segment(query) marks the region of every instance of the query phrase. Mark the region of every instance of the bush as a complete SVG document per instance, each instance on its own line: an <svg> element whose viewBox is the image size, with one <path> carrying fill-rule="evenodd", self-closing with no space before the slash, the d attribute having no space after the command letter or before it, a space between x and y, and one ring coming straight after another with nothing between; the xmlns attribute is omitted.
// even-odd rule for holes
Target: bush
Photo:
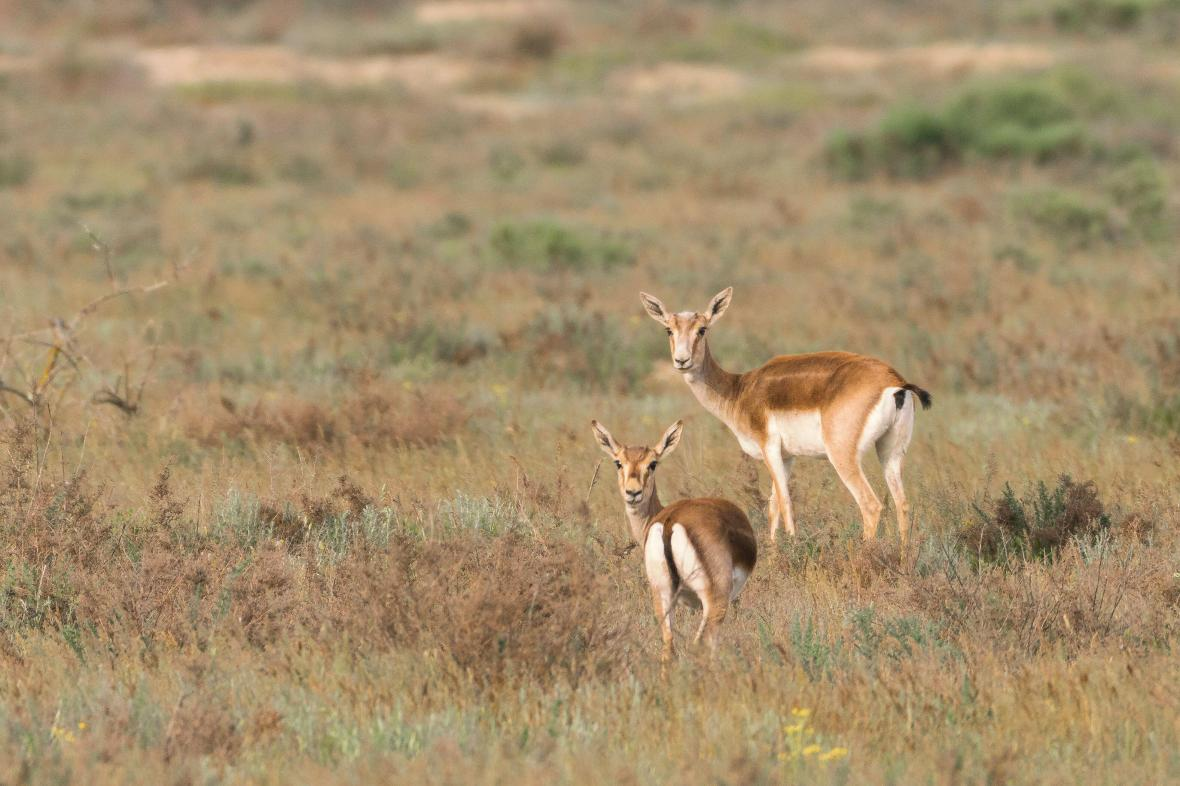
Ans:
<svg viewBox="0 0 1180 786"><path fill-rule="evenodd" d="M554 20L544 19L536 19L523 24L513 32L511 46L513 53L519 57L538 60L549 60L556 54L566 37L564 30Z"/></svg>
<svg viewBox="0 0 1180 786"><path fill-rule="evenodd" d="M858 133L841 130L834 132L826 145L824 159L830 172L841 179L858 180L880 171L899 178L925 178L967 157L1031 159L1039 164L1064 155L1076 155L1085 148L1086 135L1073 110L1059 91L1039 83L1009 82L976 87L964 92L940 109L906 105L890 111L872 132Z"/></svg>
<svg viewBox="0 0 1180 786"><path fill-rule="evenodd" d="M205 181L228 186L248 186L258 183L259 177L252 167L246 162L235 157L223 156L203 156L192 162L183 174L186 179L197 181Z"/></svg>
<svg viewBox="0 0 1180 786"><path fill-rule="evenodd" d="M32 161L28 158L20 155L0 156L0 189L16 187L26 184L32 176L33 168Z"/></svg>
<svg viewBox="0 0 1180 786"><path fill-rule="evenodd" d="M829 172L835 177L842 180L853 181L863 180L871 174L874 166L870 152L871 145L867 136L839 128L829 136L824 151L824 163Z"/></svg>
<svg viewBox="0 0 1180 786"><path fill-rule="evenodd" d="M946 124L950 127L952 136L960 140L965 148L983 157L1021 157L1043 162L1061 155L1081 152L1084 140L1084 133L1071 108L1057 91L1035 83L1013 82L967 91L951 103L944 114Z"/></svg>
<svg viewBox="0 0 1180 786"><path fill-rule="evenodd" d="M633 331L621 331L616 322L600 313L587 314L579 311L551 311L534 319L516 335L505 339L509 347L520 344L525 358L525 374L540 385L553 384L553 380L572 380L587 389L631 393L641 387L652 366L662 355L663 342L652 332L643 331L636 337Z"/></svg>
<svg viewBox="0 0 1180 786"><path fill-rule="evenodd" d="M1105 30L1128 30L1139 26L1151 12L1165 4L1156 0L1066 0L1057 4L1051 11L1052 22L1060 29L1076 32L1097 32Z"/></svg>
<svg viewBox="0 0 1180 786"><path fill-rule="evenodd" d="M1013 209L1041 229L1054 236L1063 246L1077 248L1090 246L1098 242L1114 240L1118 236L1119 228L1111 215L1109 206L1076 193L1054 189L1045 189L1017 195L1013 201Z"/></svg>
<svg viewBox="0 0 1180 786"><path fill-rule="evenodd" d="M567 270L606 270L634 263L634 255L626 245L619 240L588 231L575 229L551 220L536 220L522 223L506 222L493 229L489 241L492 256L497 263L512 268L524 268L542 271Z"/></svg>
<svg viewBox="0 0 1180 786"><path fill-rule="evenodd" d="M465 401L444 387L411 389L362 380L356 389L335 407L295 397L260 401L248 406L240 406L223 396L220 408L202 408L188 417L184 428L190 438L205 446L216 446L227 440L251 440L263 443L280 443L306 450L340 447L352 442L367 448L395 445L427 446L446 441L461 430L472 415Z"/></svg>
<svg viewBox="0 0 1180 786"><path fill-rule="evenodd" d="M888 174L898 177L919 178L931 175L959 158L963 152L963 139L956 137L956 131L943 115L918 107L904 107L891 111L884 119L879 127L877 144L881 165Z"/></svg>
<svg viewBox="0 0 1180 786"><path fill-rule="evenodd" d="M960 531L960 538L964 545L981 559L994 562L1002 562L1022 553L1040 560L1052 559L1060 549L1074 539L1094 540L1111 526L1111 519L1098 495L1094 482L1076 483L1067 475L1062 475L1051 491L1043 481L1038 481L1034 490L1019 498L1008 483L990 512L975 506L979 520Z"/></svg>
<svg viewBox="0 0 1180 786"><path fill-rule="evenodd" d="M403 324L399 323L389 331L387 361L393 364L405 363L425 359L462 366L484 357L498 346L498 337L489 328L437 322L423 322L411 321Z"/></svg>
<svg viewBox="0 0 1180 786"><path fill-rule="evenodd" d="M1147 238L1158 239L1166 233L1168 227L1167 212L1168 189L1164 175L1154 160L1146 157L1137 157L1128 161L1112 172L1107 181L1106 188L1116 206L1126 213L1127 221L1139 232Z"/></svg>

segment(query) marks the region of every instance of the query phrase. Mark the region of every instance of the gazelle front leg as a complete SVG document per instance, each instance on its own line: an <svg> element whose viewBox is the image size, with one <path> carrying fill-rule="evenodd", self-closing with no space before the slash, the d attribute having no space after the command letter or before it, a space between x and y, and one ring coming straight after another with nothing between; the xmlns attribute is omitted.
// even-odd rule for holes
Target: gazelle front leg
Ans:
<svg viewBox="0 0 1180 786"><path fill-rule="evenodd" d="M772 477L772 495L769 511L771 540L776 541L780 523L784 523L788 535L794 536L796 532L788 485L790 472L793 462L793 457L785 458L777 441L772 441L763 447L763 457Z"/></svg>

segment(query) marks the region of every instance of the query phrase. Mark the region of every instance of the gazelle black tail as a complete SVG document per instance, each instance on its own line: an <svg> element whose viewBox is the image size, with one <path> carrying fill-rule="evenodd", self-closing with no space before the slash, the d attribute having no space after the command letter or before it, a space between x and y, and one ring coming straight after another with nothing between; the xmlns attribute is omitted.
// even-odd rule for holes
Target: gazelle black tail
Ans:
<svg viewBox="0 0 1180 786"><path fill-rule="evenodd" d="M915 385L907 383L899 390L894 393L896 405L899 410L904 406L906 390L912 392L918 399L923 409L929 409L932 404L932 398L929 392Z"/></svg>

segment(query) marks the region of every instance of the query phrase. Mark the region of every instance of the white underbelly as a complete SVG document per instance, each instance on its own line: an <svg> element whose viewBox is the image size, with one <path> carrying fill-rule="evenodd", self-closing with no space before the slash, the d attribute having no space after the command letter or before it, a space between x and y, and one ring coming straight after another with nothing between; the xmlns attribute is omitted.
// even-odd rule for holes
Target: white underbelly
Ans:
<svg viewBox="0 0 1180 786"><path fill-rule="evenodd" d="M762 449L757 441L745 435L737 429L731 426L731 429L735 435L743 452L752 457L758 459L762 459Z"/></svg>
<svg viewBox="0 0 1180 786"><path fill-rule="evenodd" d="M823 437L821 416L818 410L774 413L770 416L768 424L768 437L771 442L778 441L784 453L794 456L824 456L827 452Z"/></svg>

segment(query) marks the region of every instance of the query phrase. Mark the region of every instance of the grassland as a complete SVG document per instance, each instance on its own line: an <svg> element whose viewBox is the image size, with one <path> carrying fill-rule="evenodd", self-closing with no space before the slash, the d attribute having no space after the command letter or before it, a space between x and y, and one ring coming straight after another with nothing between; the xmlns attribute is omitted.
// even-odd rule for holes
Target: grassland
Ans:
<svg viewBox="0 0 1180 786"><path fill-rule="evenodd" d="M0 10L0 374L0 401L0 780L7 783L413 782L418 783L1161 783L1180 779L1180 491L1180 281L1174 184L1180 179L1177 10L1172 2L1105 0L971 4L928 1L796 4L745 2L475 6L264 1L195 3L31 3ZM727 368L750 368L776 353L840 348L884 357L936 398L920 415L906 471L918 542L900 550L888 511L879 544L861 544L856 507L825 462L799 462L792 481L800 538L773 547L765 538L766 475L691 398L635 293L651 290L674 308L698 308L727 284L736 300L710 341ZM763 551L714 661L686 648L665 682L639 554L629 550L618 495L589 433L591 416L638 444L684 416L685 441L660 474L662 496L723 494L749 510ZM69 335L47 326L114 292L167 283L100 302ZM213 83L191 79L193 56L221 76Z"/></svg>

